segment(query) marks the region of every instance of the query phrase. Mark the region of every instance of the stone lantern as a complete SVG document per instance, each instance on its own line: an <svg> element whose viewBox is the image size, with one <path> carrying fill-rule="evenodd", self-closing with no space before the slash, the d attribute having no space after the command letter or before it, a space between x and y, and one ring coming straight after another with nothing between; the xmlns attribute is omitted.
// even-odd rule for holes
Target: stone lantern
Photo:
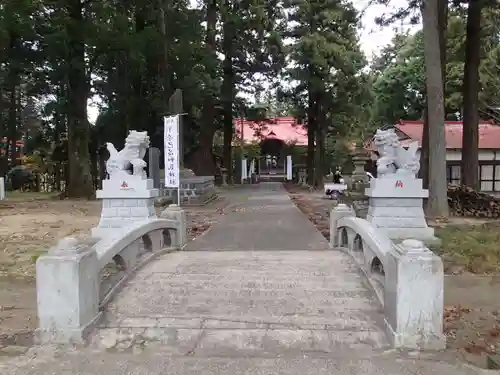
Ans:
<svg viewBox="0 0 500 375"><path fill-rule="evenodd" d="M370 160L370 158L365 150L361 146L357 146L353 153L354 153L352 159L354 166L354 170L352 174L352 186L353 190L360 191L364 191L365 187L367 187L369 180L367 175L365 171L365 167L366 163Z"/></svg>

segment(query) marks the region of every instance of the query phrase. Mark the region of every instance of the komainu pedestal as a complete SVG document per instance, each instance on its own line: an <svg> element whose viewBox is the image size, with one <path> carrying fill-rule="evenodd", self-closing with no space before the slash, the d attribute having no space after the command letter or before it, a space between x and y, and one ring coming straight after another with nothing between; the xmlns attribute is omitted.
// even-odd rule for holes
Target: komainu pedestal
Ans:
<svg viewBox="0 0 500 375"><path fill-rule="evenodd" d="M378 228L383 228L391 239L406 239L408 238L417 239L425 242L434 240L434 228L428 228L423 209L423 199L428 197L428 191L422 188L422 180L414 178L404 178L395 176L393 177L371 179L369 188L365 189L365 193L369 198L369 206L366 220L370 222Z"/></svg>
<svg viewBox="0 0 500 375"><path fill-rule="evenodd" d="M154 179L148 179L144 170L147 165L143 159L149 144L149 138L146 132L131 131L125 142L125 146L119 153L111 143L106 144L111 157L106 161L106 168L109 178L102 182L102 190L97 190L96 197L103 200L102 205L101 217L98 226L92 230L92 235L100 238L111 235L117 230L139 221L157 218L154 202L160 191L154 188ZM128 172L131 166L132 173Z"/></svg>
<svg viewBox="0 0 500 375"><path fill-rule="evenodd" d="M422 188L422 180L415 177L420 167L417 153L418 145L415 141L406 148L402 147L393 128L385 131L379 130L375 133L374 142L380 157L377 161L377 178L371 180L369 186L364 192L369 198L369 206L366 219L376 227L385 230L391 239L406 239L410 238L428 242L437 240L434 236L434 229L428 227L423 210L423 199L428 197L428 191Z"/></svg>

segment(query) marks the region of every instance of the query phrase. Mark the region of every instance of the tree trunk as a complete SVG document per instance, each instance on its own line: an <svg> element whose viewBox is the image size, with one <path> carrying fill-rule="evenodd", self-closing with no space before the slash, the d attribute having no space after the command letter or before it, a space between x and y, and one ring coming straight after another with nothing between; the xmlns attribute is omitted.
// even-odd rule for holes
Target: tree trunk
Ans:
<svg viewBox="0 0 500 375"><path fill-rule="evenodd" d="M116 143L108 139L105 141L113 142L116 147L123 147L123 143L126 138L131 127L131 123L130 119L131 115L131 109L129 105L131 95L133 95L129 87L128 77L130 77L128 69L129 61L128 63L129 57L126 52L121 52L118 56L116 63L116 73L115 73L110 70L107 74L111 75L116 74L119 83L118 82L117 94L115 100L115 105L117 109L118 118L121 122L117 129L117 138L119 137L120 141Z"/></svg>
<svg viewBox="0 0 500 375"><path fill-rule="evenodd" d="M57 103L55 108L54 115L54 123L53 136L54 144L56 148L61 148L61 134L66 132L65 115L65 108L64 104L65 98L63 93L65 85L63 82L58 88L56 92ZM62 189L63 174L62 169L63 167L61 155L58 154L58 156L55 161L58 161L55 165L54 184L54 190L60 192L64 189Z"/></svg>
<svg viewBox="0 0 500 375"><path fill-rule="evenodd" d="M444 121L443 93L441 55L439 39L438 4L435 0L425 0L423 6L422 13L424 36L424 47L426 74L427 100L429 125L429 197L427 207L428 214L432 217L447 217L449 213L447 198L446 167L446 151Z"/></svg>
<svg viewBox="0 0 500 375"><path fill-rule="evenodd" d="M145 100L148 96L145 79L142 72L138 70L136 70L131 78L133 95L131 95L131 124L136 130L146 129L149 116L148 111L148 106ZM147 15L146 6L138 1L135 7L134 22L135 20L135 33L138 34L144 31L146 27L146 21Z"/></svg>
<svg viewBox="0 0 500 375"><path fill-rule="evenodd" d="M90 155L91 171L93 186L94 186L94 190L96 190L100 187L98 185L99 181L98 160L98 150L94 149L92 153Z"/></svg>
<svg viewBox="0 0 500 375"><path fill-rule="evenodd" d="M307 126L308 138L307 157L306 161L307 165L307 183L311 186L313 186L315 182L315 133L318 125L317 122L317 112L315 108L316 101L315 92L315 88L313 85L313 78L316 72L312 60L308 66L308 71L309 75L308 80L308 98L307 119L308 123ZM316 22L315 15L309 10L309 30L311 33L316 31Z"/></svg>
<svg viewBox="0 0 500 375"><path fill-rule="evenodd" d="M8 139L5 141L8 143L6 150L7 171L17 164L17 155L18 121L18 88L20 76L20 69L15 61L11 61L8 65L7 84L9 94L8 99L7 131ZM8 55L16 55L19 43L19 38L14 32L10 31L8 33L9 38L8 49Z"/></svg>
<svg viewBox="0 0 500 375"><path fill-rule="evenodd" d="M448 0L438 0L438 9L439 39L441 55L441 64L443 83L443 108L445 108L444 102L446 75L446 33L447 27L448 5ZM426 104L423 116L423 128L421 149L420 162L420 177L423 181L423 187L428 190L429 176L429 125L427 103L427 96L426 98Z"/></svg>
<svg viewBox="0 0 500 375"><path fill-rule="evenodd" d="M320 121L316 130L316 145L315 176L315 187L322 187L324 182L324 156L325 152L324 141L324 130L322 125Z"/></svg>
<svg viewBox="0 0 500 375"><path fill-rule="evenodd" d="M321 92L316 93L315 104L315 110L317 115L316 142L315 186L318 187L322 187L324 182L324 169L325 149L324 142L325 144L324 134L326 127L326 121L323 103L324 95L324 90L322 87Z"/></svg>
<svg viewBox="0 0 500 375"><path fill-rule="evenodd" d="M108 77L116 77L117 82L116 95L114 98L114 105L120 122L116 137L121 140L115 144L113 140L107 139L105 140L113 143L117 147L123 147L124 141L128 135L129 130L132 128L134 112L135 111L133 98L134 94L132 87L133 83L134 75L130 68L131 53L129 49L125 48L117 53L113 65L108 68ZM131 13L128 5L124 3L120 3L117 7L118 16L125 17ZM101 142L98 146L104 144Z"/></svg>
<svg viewBox="0 0 500 375"><path fill-rule="evenodd" d="M9 98L8 124L8 141L10 144L10 158L9 169L17 165L18 152L17 151L18 126L17 105L17 88L14 78L11 83Z"/></svg>
<svg viewBox="0 0 500 375"><path fill-rule="evenodd" d="M463 132L462 151L461 174L462 184L477 190L479 189L478 168L479 168L478 157L478 124L479 120L478 111L479 103L478 99L479 87L479 72L481 45L481 38L480 25L481 19L482 1L474 0L469 0L466 33L466 46L463 85Z"/></svg>
<svg viewBox="0 0 500 375"><path fill-rule="evenodd" d="M69 39L68 48L68 126L68 147L69 181L67 192L68 197L75 198L91 198L94 194L89 152L89 126L87 110L88 86L87 82L85 56L85 40L83 22L83 5L81 0L71 0L68 6L68 13L71 20L67 27L67 31Z"/></svg>
<svg viewBox="0 0 500 375"><path fill-rule="evenodd" d="M215 175L215 164L213 160L212 145L213 147L213 137L215 133L215 116L214 83L217 78L217 71L216 66L217 62L216 49L217 48L216 39L217 7L217 0L208 0L207 5L207 14L206 16L207 26L205 46L208 56L206 64L206 69L210 77L208 84L205 90L205 94L202 112L202 125L200 131L200 143L198 149L193 155L193 172L198 175Z"/></svg>
<svg viewBox="0 0 500 375"><path fill-rule="evenodd" d="M0 154L0 177L5 177L8 171L8 161L9 143L6 138L2 136L0 139L2 143ZM4 122L4 118L1 114L3 114L4 106L4 101L3 96L4 92L0 84L0 111L1 134L5 134L8 125Z"/></svg>
<svg viewBox="0 0 500 375"><path fill-rule="evenodd" d="M232 20L233 15L231 11L230 1L226 1L224 12L225 18L223 26L223 52L225 57L223 65L223 80L221 94L223 105L223 113L224 111L223 122L224 135L223 144L223 163L224 167L227 171L228 181L232 182L232 151L233 129L233 115L234 87L235 83L233 65L233 59L234 51L233 40L235 36L234 24Z"/></svg>
<svg viewBox="0 0 500 375"><path fill-rule="evenodd" d="M307 155L306 163L307 165L307 181L308 185L313 186L315 179L315 140L316 126L317 124L315 116L314 105L314 94L312 90L311 83L309 89L309 94L307 114L307 132L308 136Z"/></svg>
<svg viewBox="0 0 500 375"><path fill-rule="evenodd" d="M163 98L166 112L168 108L168 101L171 94L170 80L169 69L169 40L167 34L167 23L165 14L168 9L170 4L169 0L158 0L159 12L159 21L158 19L160 34L162 37L162 61L160 65L160 82L162 82L163 93Z"/></svg>
<svg viewBox="0 0 500 375"><path fill-rule="evenodd" d="M427 97L426 99L426 106L424 109L423 118L422 141L421 145L420 162L420 167L419 176L422 180L423 188L428 189L429 175L429 128L427 102Z"/></svg>
<svg viewBox="0 0 500 375"><path fill-rule="evenodd" d="M213 138L215 131L207 132L209 131L203 131L200 135L200 143L198 149L193 153L191 167L195 175L202 176L213 176L215 173L215 169L214 156L212 150Z"/></svg>

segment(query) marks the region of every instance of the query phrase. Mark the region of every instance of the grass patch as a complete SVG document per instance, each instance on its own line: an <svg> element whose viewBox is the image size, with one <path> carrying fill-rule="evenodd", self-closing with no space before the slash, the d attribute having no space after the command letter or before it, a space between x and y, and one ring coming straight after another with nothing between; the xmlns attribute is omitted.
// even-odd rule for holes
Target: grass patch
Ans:
<svg viewBox="0 0 500 375"><path fill-rule="evenodd" d="M466 271L477 274L488 274L500 272L500 223L489 223L478 225L451 225L441 228L436 228L436 234L441 240L441 244L429 246L431 249L442 257L446 273L459 273Z"/></svg>
<svg viewBox="0 0 500 375"><path fill-rule="evenodd" d="M60 192L53 192L49 193L39 192L23 192L18 190L14 191L6 191L6 201L31 201L46 200L50 200L59 199Z"/></svg>
<svg viewBox="0 0 500 375"><path fill-rule="evenodd" d="M34 264L36 264L37 259L41 256L47 253L47 250L40 250L40 251L36 253L31 255L30 257L30 261Z"/></svg>

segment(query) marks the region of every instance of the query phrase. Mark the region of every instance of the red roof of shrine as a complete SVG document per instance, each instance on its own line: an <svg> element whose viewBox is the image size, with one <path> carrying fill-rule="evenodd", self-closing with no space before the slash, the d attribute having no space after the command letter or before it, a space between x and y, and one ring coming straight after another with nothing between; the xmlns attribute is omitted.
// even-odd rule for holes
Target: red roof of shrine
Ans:
<svg viewBox="0 0 500 375"><path fill-rule="evenodd" d="M479 124L479 149L500 149L500 126L496 125L492 122L481 121ZM446 149L462 149L462 144L463 126L462 122L456 121L445 121ZM418 141L421 146L423 128L423 121L409 121L401 120L394 126L414 141Z"/></svg>
<svg viewBox="0 0 500 375"><path fill-rule="evenodd" d="M295 118L291 117L280 117L278 118L270 118L266 121L257 123L251 121L243 120L243 136L245 143L258 142L267 139L278 139L288 143L294 143L298 145L304 146L308 144L307 131L303 125L298 124ZM240 137L242 124L241 119L235 118L233 122L235 129L236 137Z"/></svg>

